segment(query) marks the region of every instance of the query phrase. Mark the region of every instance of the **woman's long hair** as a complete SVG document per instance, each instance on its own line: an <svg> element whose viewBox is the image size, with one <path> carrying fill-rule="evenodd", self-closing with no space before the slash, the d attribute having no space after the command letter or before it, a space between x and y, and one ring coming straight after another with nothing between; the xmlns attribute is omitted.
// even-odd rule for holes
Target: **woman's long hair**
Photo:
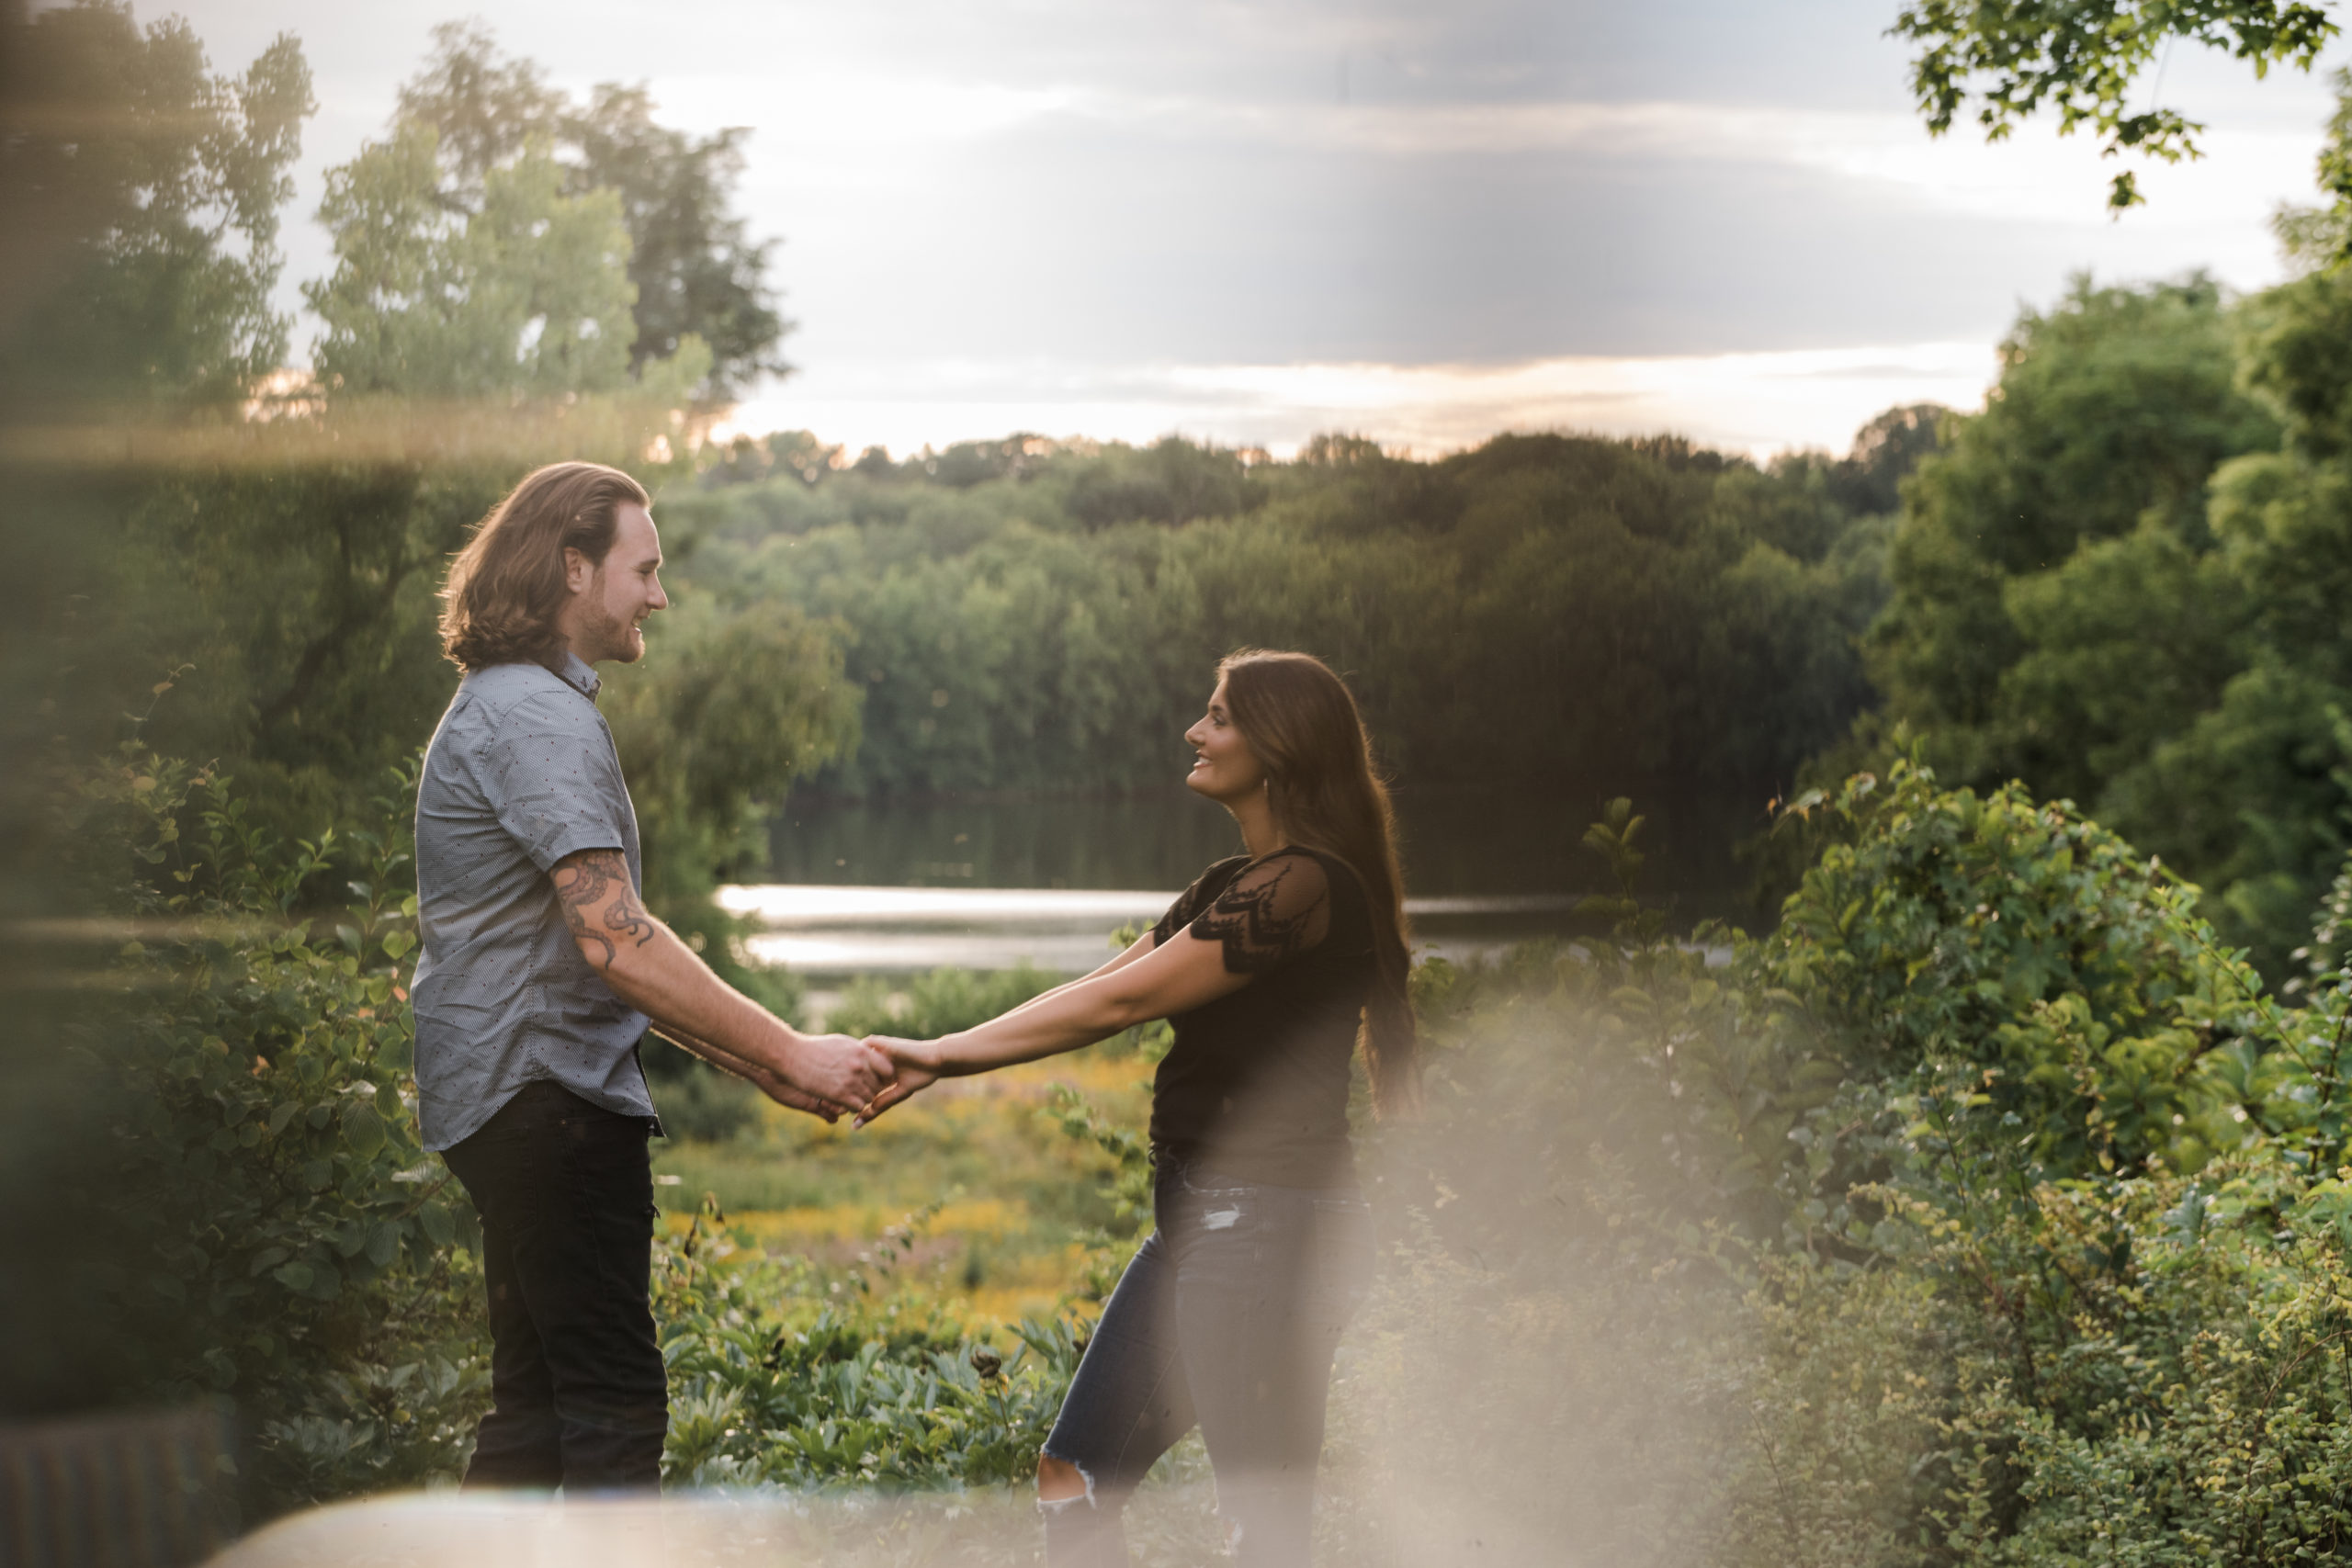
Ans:
<svg viewBox="0 0 2352 1568"><path fill-rule="evenodd" d="M1374 764L1370 740L1350 690L1322 660L1305 653L1241 649L1220 662L1229 716L1267 775L1269 800L1277 830L1287 842L1331 855L1355 872L1367 897L1374 931L1375 981L1365 1010L1363 1041L1376 1108L1385 1113L1409 1108L1418 1099L1418 1035L1408 991L1409 944L1392 803Z"/></svg>
<svg viewBox="0 0 2352 1568"><path fill-rule="evenodd" d="M457 556L445 582L440 626L446 657L468 672L501 663L551 660L563 644L556 618L567 599L566 547L575 548L600 565L612 549L621 504L649 505L647 491L628 474L604 465L574 461L544 466L526 477L487 516Z"/></svg>

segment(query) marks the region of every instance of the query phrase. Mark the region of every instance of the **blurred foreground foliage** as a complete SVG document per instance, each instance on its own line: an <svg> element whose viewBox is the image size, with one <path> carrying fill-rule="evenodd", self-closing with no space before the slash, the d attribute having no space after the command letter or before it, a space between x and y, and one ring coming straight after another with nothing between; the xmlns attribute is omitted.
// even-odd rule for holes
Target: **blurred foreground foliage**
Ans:
<svg viewBox="0 0 2352 1568"><path fill-rule="evenodd" d="M418 1483L458 1461L487 1389L487 1359L474 1342L477 1224L463 1190L417 1141L405 979L416 942L407 842L413 774L395 773L372 820L288 844L258 829L221 776L129 746L61 802L66 875L111 934L75 954L104 996L62 1043L97 1100L97 1147L80 1150L54 1196L104 1250L75 1247L51 1258L68 1272L47 1282L55 1337L11 1348L13 1393L43 1384L52 1404L223 1396L235 1400L256 1466L250 1484L272 1506L369 1487ZM343 884L332 913L313 913L316 883Z"/></svg>
<svg viewBox="0 0 2352 1568"><path fill-rule="evenodd" d="M1749 1563L2288 1562L2335 1559L2347 1549L2347 1182L2344 1076L2352 984L2324 954L2295 1006L2281 1003L2196 914L2194 891L2064 804L1945 788L1909 761L1798 804L1829 840L1770 933L1665 943L1629 919L1613 943L1521 952L1490 968L1422 967L1418 999L1437 1040L1428 1122L1385 1137L1408 1228L1372 1374L1353 1383L1381 1428L1413 1422L1379 1488L1467 1489L1510 1553L1577 1532L1603 1561ZM1635 820L1620 815L1600 846L1622 857ZM1508 1453L1530 1438L1546 1456L1539 1474Z"/></svg>

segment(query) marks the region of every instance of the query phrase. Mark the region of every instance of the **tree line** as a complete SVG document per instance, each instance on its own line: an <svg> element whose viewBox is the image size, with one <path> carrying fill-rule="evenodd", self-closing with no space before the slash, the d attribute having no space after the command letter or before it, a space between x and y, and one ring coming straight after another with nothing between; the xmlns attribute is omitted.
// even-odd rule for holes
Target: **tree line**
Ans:
<svg viewBox="0 0 2352 1568"><path fill-rule="evenodd" d="M1807 757L1839 737L1868 697L1854 641L1883 600L1883 555L1898 480L1936 439L1935 410L1898 409L1871 423L1848 459L1802 453L1764 467L1675 440L1510 435L1434 461L1396 457L1360 438L1319 437L1288 463L1169 437L1143 449L1016 437L889 463L876 453L836 470L804 432L737 444L692 487L664 492L661 514L683 542L683 590L743 608L774 605L833 627L860 704L859 743L810 776L813 786L842 792L1145 787L1178 776L1182 730L1201 707L1216 658L1240 645L1304 647L1350 674L1388 762L1404 782L1697 792L1747 803L1756 818Z"/></svg>

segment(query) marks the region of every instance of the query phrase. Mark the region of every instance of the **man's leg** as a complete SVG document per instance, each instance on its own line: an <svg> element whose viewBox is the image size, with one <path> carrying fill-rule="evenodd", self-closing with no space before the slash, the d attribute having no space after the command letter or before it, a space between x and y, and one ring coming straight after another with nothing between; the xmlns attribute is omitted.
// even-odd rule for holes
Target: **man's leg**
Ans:
<svg viewBox="0 0 2352 1568"><path fill-rule="evenodd" d="M519 1093L483 1133L503 1132L494 1158L503 1174L476 1194L487 1224L505 1229L514 1287L544 1366L563 1484L568 1491L656 1488L666 1427L666 1378L649 1304L652 1201L645 1122L594 1107L551 1084L533 1084ZM462 1180L472 1163L469 1139L450 1153Z"/></svg>
<svg viewBox="0 0 2352 1568"><path fill-rule="evenodd" d="M463 1483L467 1488L556 1488L562 1480L561 1455L551 1379L525 1302L514 1255L514 1230L538 1223L525 1211L536 1204L536 1188L524 1174L531 1156L525 1123L529 1108L510 1100L487 1125L445 1154L445 1160L469 1193L481 1220L485 1292L492 1339L492 1377L493 1406L481 1421Z"/></svg>

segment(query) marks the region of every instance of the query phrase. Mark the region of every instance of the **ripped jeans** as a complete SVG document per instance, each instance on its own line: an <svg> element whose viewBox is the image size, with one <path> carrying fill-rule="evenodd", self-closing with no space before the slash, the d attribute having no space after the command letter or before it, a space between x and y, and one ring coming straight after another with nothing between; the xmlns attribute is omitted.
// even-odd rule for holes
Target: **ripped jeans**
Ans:
<svg viewBox="0 0 2352 1568"><path fill-rule="evenodd" d="M1157 1228L1125 1269L1086 1351L1044 1452L1080 1469L1088 1485L1085 1497L1044 1504L1048 1568L1121 1568L1129 1562L1119 1514L1149 1467L1198 1421L1213 1464L1218 1503L1238 1562L1250 1568L1307 1568L1313 1495L1335 1345L1368 1287L1374 1248L1370 1210L1359 1191L1238 1183L1164 1160L1154 1179Z"/></svg>

